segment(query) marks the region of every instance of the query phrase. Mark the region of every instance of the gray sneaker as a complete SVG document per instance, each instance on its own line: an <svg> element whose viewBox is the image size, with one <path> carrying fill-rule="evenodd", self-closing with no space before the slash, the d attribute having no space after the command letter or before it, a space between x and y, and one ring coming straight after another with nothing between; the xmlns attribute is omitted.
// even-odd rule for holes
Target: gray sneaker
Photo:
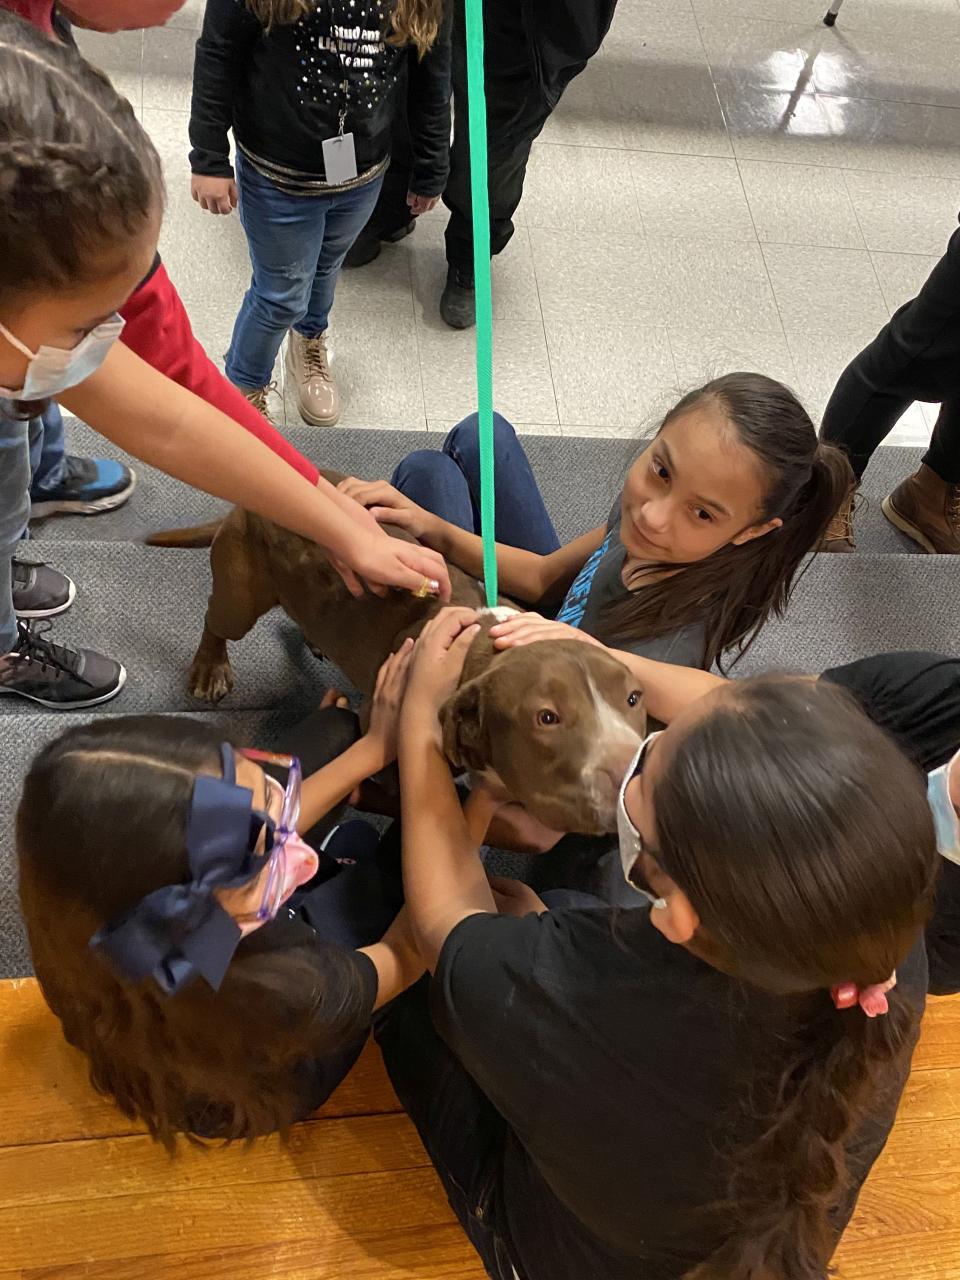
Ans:
<svg viewBox="0 0 960 1280"><path fill-rule="evenodd" d="M125 683L126 673L121 664L87 649L75 649L47 640L46 635L52 624L19 622L17 642L12 652L0 658L0 694L15 694L47 707L66 710L81 709L108 701L117 695Z"/></svg>
<svg viewBox="0 0 960 1280"><path fill-rule="evenodd" d="M75 599L76 587L71 579L43 562L22 561L12 558L12 592L15 611L18 617L28 619L41 619L56 616L68 610Z"/></svg>

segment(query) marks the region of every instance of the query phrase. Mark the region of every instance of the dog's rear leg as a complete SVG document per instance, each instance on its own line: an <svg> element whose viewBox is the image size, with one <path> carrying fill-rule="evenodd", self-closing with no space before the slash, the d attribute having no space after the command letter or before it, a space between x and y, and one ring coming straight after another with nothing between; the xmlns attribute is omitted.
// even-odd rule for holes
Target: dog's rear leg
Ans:
<svg viewBox="0 0 960 1280"><path fill-rule="evenodd" d="M219 530L211 549L212 590L208 603L203 633L188 675L188 689L194 697L217 703L230 692L235 682L227 650L227 640L241 640L262 616L277 603L269 571L260 561L257 550L246 535L245 521L234 522L232 515Z"/></svg>

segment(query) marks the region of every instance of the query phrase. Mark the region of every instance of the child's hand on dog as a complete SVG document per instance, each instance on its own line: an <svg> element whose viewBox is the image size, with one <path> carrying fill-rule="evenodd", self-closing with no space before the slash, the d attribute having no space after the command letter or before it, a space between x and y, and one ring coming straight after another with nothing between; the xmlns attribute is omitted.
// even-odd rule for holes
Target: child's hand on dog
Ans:
<svg viewBox="0 0 960 1280"><path fill-rule="evenodd" d="M433 734L439 740L440 729L438 717L439 709L457 688L468 650L479 630L476 610L460 607L449 607L440 611L424 628L415 646L401 719L401 733L419 739L425 734Z"/></svg>
<svg viewBox="0 0 960 1280"><path fill-rule="evenodd" d="M527 612L512 617L491 627L490 634L495 646L498 650L545 640L573 639L600 647L604 647L599 641L584 631L568 624L545 618L535 612Z"/></svg>
<svg viewBox="0 0 960 1280"><path fill-rule="evenodd" d="M338 490L365 508L380 523L387 523L403 529L428 546L432 546L436 536L438 520L433 514L413 502L393 486L384 481L366 481L353 477L349 477L338 484Z"/></svg>
<svg viewBox="0 0 960 1280"><path fill-rule="evenodd" d="M376 748L380 769L396 760L398 727L414 646L413 639L407 639L395 653L390 655L380 668L374 692L367 738Z"/></svg>

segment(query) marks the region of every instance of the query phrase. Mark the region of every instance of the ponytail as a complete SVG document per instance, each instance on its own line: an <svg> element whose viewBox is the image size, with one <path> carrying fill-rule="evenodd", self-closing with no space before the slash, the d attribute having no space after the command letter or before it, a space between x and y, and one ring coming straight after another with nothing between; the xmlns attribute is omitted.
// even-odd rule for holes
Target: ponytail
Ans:
<svg viewBox="0 0 960 1280"><path fill-rule="evenodd" d="M674 744L652 788L658 865L689 899L699 922L690 949L741 983L750 1018L731 1018L752 1041L727 1126L726 1193L711 1223L716 1252L685 1280L823 1280L833 1248L852 1207L851 1185L865 1173L851 1139L867 1154L878 1150L883 1133L866 1128L869 1120L892 1117L919 1030L922 1001L906 973L929 916L940 863L923 777L889 737L842 691L822 681L770 676L731 681ZM884 984L897 969L904 980L887 992L888 1013L871 1019L859 1008L835 1008L830 988Z"/></svg>
<svg viewBox="0 0 960 1280"><path fill-rule="evenodd" d="M684 1280L822 1280L850 1210L846 1143L880 1088L900 1091L905 1080L919 1028L915 1010L904 996L890 998L888 1014L870 1020L859 1008L837 1011L825 990L801 998L808 1010L777 1041L781 1048L765 1076L754 1083L739 1123L757 1133L757 1137L729 1155L728 1200L717 1209L722 1212L727 1239L712 1256L686 1276ZM759 1049L758 1060L770 1059L768 1043Z"/></svg>
<svg viewBox="0 0 960 1280"><path fill-rule="evenodd" d="M698 623L705 631L702 665L706 668L719 663L725 650L736 646L735 661L745 653L770 615L783 616L807 553L813 551L855 480L846 455L836 447L819 442L812 421L793 393L785 385L759 374L735 373L719 378L682 398L660 427L712 399L736 431L742 444L753 452L768 480L759 522L779 517L782 526L740 545L730 543L703 560L678 567L681 571L644 585L641 575L633 585L639 587L601 612L596 635L607 644L631 642L661 635ZM662 566L652 565L640 572L655 574Z"/></svg>

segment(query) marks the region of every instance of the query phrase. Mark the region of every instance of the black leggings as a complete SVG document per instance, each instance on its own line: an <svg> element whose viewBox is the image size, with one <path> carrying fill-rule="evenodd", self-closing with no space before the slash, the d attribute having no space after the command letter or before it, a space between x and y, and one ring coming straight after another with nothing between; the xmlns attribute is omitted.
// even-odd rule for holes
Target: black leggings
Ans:
<svg viewBox="0 0 960 1280"><path fill-rule="evenodd" d="M859 481L873 453L890 432L901 415L916 400L941 402L941 409L924 462L946 483L960 484L960 230L951 236L945 255L934 268L917 297L900 308L872 342L849 364L839 379L824 413L820 437L845 449Z"/></svg>

